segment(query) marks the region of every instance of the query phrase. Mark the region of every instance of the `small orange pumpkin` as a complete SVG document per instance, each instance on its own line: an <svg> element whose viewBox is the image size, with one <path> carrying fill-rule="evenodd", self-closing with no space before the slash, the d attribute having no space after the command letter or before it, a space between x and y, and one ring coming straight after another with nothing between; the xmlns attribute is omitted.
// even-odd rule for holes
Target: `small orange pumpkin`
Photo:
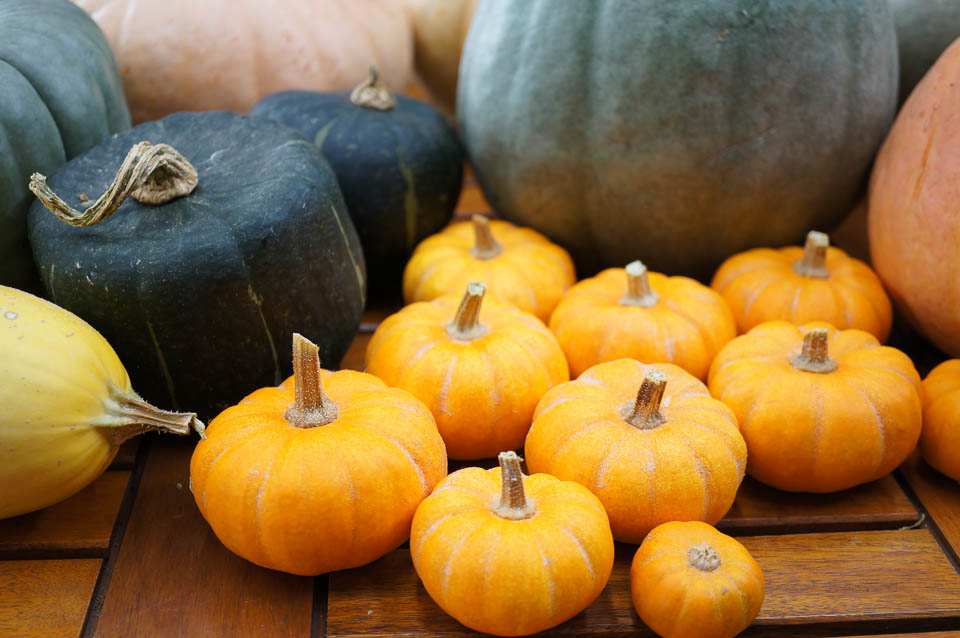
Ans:
<svg viewBox="0 0 960 638"><path fill-rule="evenodd" d="M803 248L787 247L779 249L758 248L735 255L724 262L715 274L711 286L723 296L733 312L740 332L745 332L761 323L780 319L799 324L815 321L825 321L841 329L856 328L869 332L882 342L888 338L892 322L891 303L877 275L863 262L848 256L843 250L829 246L829 237L824 233L810 231Z"/></svg>
<svg viewBox="0 0 960 638"><path fill-rule="evenodd" d="M633 603L642 620L657 634L666 638L731 638L749 626L761 608L765 592L764 576L759 565L742 544L701 521L668 522L653 529L636 552L631 566L630 579Z"/></svg>
<svg viewBox="0 0 960 638"><path fill-rule="evenodd" d="M620 541L638 544L653 527L670 520L703 520L713 523L721 519L731 506L744 473L747 449L731 410L708 394L706 385L672 363L648 365L625 359L596 365L574 381L559 385L545 394L538 405L525 446L527 465L532 472L543 472L580 483L597 495L609 514L614 537Z"/></svg>
<svg viewBox="0 0 960 638"><path fill-rule="evenodd" d="M838 331L827 323L815 322L798 327L783 320L761 324L726 345L711 366L709 385L712 394L728 405L736 414L749 451L748 473L760 481L781 490L824 493L842 490L880 478L895 469L915 447L921 430L920 378L908 356L893 348L881 346L873 335L856 329Z"/></svg>
<svg viewBox="0 0 960 638"><path fill-rule="evenodd" d="M731 312L723 298L713 290L687 277L669 277L648 271L640 261L634 261L625 268L608 269L575 285L563 296L550 319L549 325L567 356L572 376L576 376L595 364L629 357L646 363L660 362L675 363L700 379L705 379L712 359L725 344L736 336L736 326Z"/></svg>
<svg viewBox="0 0 960 638"><path fill-rule="evenodd" d="M960 359L952 359L943 362L933 369L922 382L923 406L923 424L919 443L921 452L927 463L940 472L960 482Z"/></svg>
<svg viewBox="0 0 960 638"><path fill-rule="evenodd" d="M469 467L449 475L419 507L413 520L410 542L412 562L429 595L444 611L471 629L503 636L526 635L554 627L585 609L601 593L611 573L615 549L606 513L596 497L580 485L542 474L523 477L517 455L508 451L499 455L500 467L491 470Z"/></svg>
<svg viewBox="0 0 960 638"><path fill-rule="evenodd" d="M474 459L494 457L503 450L518 449L522 446L538 401L548 389L569 379L566 360L552 333L535 317L513 306L490 298L481 309L485 288L479 281L469 285L463 298L448 296L408 306L381 323L366 349L366 371L384 380L388 385L408 390L428 406L435 418L451 459Z"/></svg>
<svg viewBox="0 0 960 638"><path fill-rule="evenodd" d="M441 232L426 239L418 245L405 269L403 277L404 302L429 301L444 295L458 295L471 281L483 282L490 293L546 321L563 293L576 281L573 261L567 252L534 230L516 226L506 221L490 220L481 215L474 215L471 221L452 224Z"/></svg>
<svg viewBox="0 0 960 638"><path fill-rule="evenodd" d="M316 346L299 335L294 335L294 375L280 386L261 388L215 418L207 429L207 438L196 447L190 463L191 489L201 512L225 547L257 565L301 575L312 575L363 565L389 552L407 540L413 515L420 502L446 474L446 457L443 444L428 408L406 391L388 387L373 375L347 370L332 372L320 369Z"/></svg>

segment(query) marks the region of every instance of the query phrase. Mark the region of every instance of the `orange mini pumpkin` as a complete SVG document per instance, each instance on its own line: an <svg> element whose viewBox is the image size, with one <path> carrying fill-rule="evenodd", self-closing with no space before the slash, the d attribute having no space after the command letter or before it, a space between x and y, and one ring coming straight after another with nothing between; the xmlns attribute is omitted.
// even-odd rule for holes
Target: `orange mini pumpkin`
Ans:
<svg viewBox="0 0 960 638"><path fill-rule="evenodd" d="M823 233L811 231L803 248L791 246L779 249L759 248L740 253L726 260L715 274L711 286L723 296L733 312L740 332L745 332L761 323L780 319L799 324L815 321L825 321L840 329L856 328L869 332L882 342L888 338L892 321L891 303L877 275L863 262L848 256L843 250L829 246L829 237Z"/></svg>
<svg viewBox="0 0 960 638"><path fill-rule="evenodd" d="M735 321L726 303L715 291L687 277L670 277L648 271L640 261L634 261L624 269L606 269L595 277L581 281L565 293L550 319L549 325L567 356L572 376L576 376L595 364L629 357L646 363L660 362L675 363L700 379L705 379L711 362L718 351L736 335Z"/></svg>
<svg viewBox="0 0 960 638"><path fill-rule="evenodd" d="M636 552L631 566L630 579L633 603L642 620L657 634L666 638L731 638L749 626L760 610L765 595L765 583L761 568L745 547L736 540L701 522L668 522L653 529Z"/></svg>
<svg viewBox="0 0 960 638"><path fill-rule="evenodd" d="M524 635L546 630L576 615L599 595L610 577L614 555L614 545L606 513L597 498L580 485L542 474L523 477L515 452L500 454L500 467L488 471L471 466L449 475L419 507L413 521L410 542L412 562L429 595L444 611L468 627L483 632L506 636Z"/></svg>
<svg viewBox="0 0 960 638"><path fill-rule="evenodd" d="M554 387L539 402L525 446L527 466L532 472L543 472L580 483L597 495L608 512L615 539L638 544L653 527L669 520L703 520L713 523L721 519L732 505L746 466L746 447L732 412L709 394L704 384L672 363L648 365L625 359L593 366L576 380Z"/></svg>
<svg viewBox="0 0 960 638"><path fill-rule="evenodd" d="M332 372L320 369L316 346L297 334L294 338L294 375L280 386L259 389L215 418L192 456L190 470L191 488L200 511L224 545L238 555L262 566L304 576L363 565L385 554L406 541L416 506L446 474L446 458L443 443L427 408L407 391L389 388L373 375L347 370Z"/></svg>
<svg viewBox="0 0 960 638"><path fill-rule="evenodd" d="M960 482L960 359L951 359L940 364L931 371L922 383L923 407L923 422L920 440L920 450L927 463L940 472Z"/></svg>
<svg viewBox="0 0 960 638"><path fill-rule="evenodd" d="M381 323L368 345L366 353L366 370L382 379L389 385L405 389L421 399L432 411L451 459L473 459L495 457L500 451L517 449L522 446L538 401L548 389L569 379L566 360L552 333L535 317L513 306L491 299L482 304L485 287L475 281L469 285L463 298L449 296L408 306Z"/></svg>
<svg viewBox="0 0 960 638"><path fill-rule="evenodd" d="M734 410L749 451L748 473L763 483L783 490L822 493L842 490L883 477L897 467L916 446L921 427L920 378L908 356L898 350L880 345L874 335L855 329L839 331L826 323L816 322L799 327L785 321L763 323L725 346L712 365L709 382L711 392Z"/></svg>
<svg viewBox="0 0 960 638"><path fill-rule="evenodd" d="M426 239L417 246L405 269L403 277L404 302L429 301L443 295L458 295L471 282L478 281L485 284L490 293L546 321L563 293L575 282L575 272L572 260L567 252L534 230L516 226L506 221L490 220L481 215L474 215L471 221L452 224L441 232Z"/></svg>

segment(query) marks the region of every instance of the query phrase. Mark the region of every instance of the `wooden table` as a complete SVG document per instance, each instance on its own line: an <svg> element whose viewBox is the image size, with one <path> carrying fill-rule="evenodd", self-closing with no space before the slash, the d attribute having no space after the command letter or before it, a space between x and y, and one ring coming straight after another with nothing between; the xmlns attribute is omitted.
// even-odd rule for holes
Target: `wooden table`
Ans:
<svg viewBox="0 0 960 638"><path fill-rule="evenodd" d="M161 636L462 636L474 634L441 612L420 585L405 547L366 567L317 577L297 577L263 569L234 556L220 544L200 515L188 490L189 460L195 441L151 435L125 445L109 470L92 485L69 500L39 512L0 522L0 636ZM730 513L717 527L740 538L761 564L767 581L767 594L761 613L744 636L834 636L893 634L935 637L960 634L960 487L913 457L893 475L850 491L823 496L785 494L746 479ZM556 629L555 633L611 636L649 634L630 603L628 573L635 546L619 545L612 577L600 598L584 612ZM383 312L370 311L342 367L362 368L362 351ZM913 336L901 334L893 339L913 354L925 374L937 356ZM485 207L476 187L469 182L459 212Z"/></svg>

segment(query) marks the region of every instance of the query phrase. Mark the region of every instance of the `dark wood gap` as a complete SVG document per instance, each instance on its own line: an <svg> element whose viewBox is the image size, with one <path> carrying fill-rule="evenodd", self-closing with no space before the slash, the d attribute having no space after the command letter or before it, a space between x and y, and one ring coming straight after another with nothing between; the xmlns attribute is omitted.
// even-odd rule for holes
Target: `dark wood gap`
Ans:
<svg viewBox="0 0 960 638"><path fill-rule="evenodd" d="M326 635L326 624L329 580L327 574L323 574L314 578L314 594L312 610L310 633L311 638L324 638Z"/></svg>
<svg viewBox="0 0 960 638"><path fill-rule="evenodd" d="M787 522L776 524L765 523L751 524L745 521L733 519L719 521L715 527L720 531L728 535L736 537L792 535L837 532L895 530L905 527L904 521L900 520L842 521L831 521L817 522L795 526ZM923 528L925 524L918 527Z"/></svg>
<svg viewBox="0 0 960 638"><path fill-rule="evenodd" d="M960 574L960 560L950 543L937 524L936 520L931 515L909 482L903 475L899 467L893 474L896 481L901 489L911 502L916 509L925 517L923 527L927 529L935 539L955 570Z"/></svg>
<svg viewBox="0 0 960 638"><path fill-rule="evenodd" d="M837 623L817 623L806 625L752 626L740 634L744 638L782 638L786 636L810 638L828 638L846 636L867 636L891 634L897 635L960 630L960 617L953 618L919 619L900 619L860 621Z"/></svg>

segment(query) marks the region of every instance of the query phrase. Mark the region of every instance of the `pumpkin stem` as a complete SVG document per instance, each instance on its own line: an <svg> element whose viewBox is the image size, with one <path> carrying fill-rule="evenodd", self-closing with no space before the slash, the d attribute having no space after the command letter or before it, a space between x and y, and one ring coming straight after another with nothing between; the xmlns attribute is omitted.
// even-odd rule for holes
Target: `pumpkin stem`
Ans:
<svg viewBox="0 0 960 638"><path fill-rule="evenodd" d="M644 430L653 429L663 424L666 419L659 410L667 381L666 375L662 371L655 369L649 369L639 389L635 402L631 405L626 406L622 412L624 419L633 426Z"/></svg>
<svg viewBox="0 0 960 638"><path fill-rule="evenodd" d="M471 254L477 259L486 260L494 258L501 254L503 249L501 244L495 238L490 227L489 219L485 216L478 214L474 214L471 219L473 226L475 237L475 244L471 250Z"/></svg>
<svg viewBox="0 0 960 638"><path fill-rule="evenodd" d="M526 499L523 484L523 477L520 466L520 459L514 451L499 453L498 458L501 470L502 484L501 496L493 511L501 517L512 520L522 520L532 517L534 513L533 504Z"/></svg>
<svg viewBox="0 0 960 638"><path fill-rule="evenodd" d="M829 272L826 267L826 257L829 244L829 235L816 231L810 231L807 235L802 258L794 263L793 268L796 273L810 278L829 278Z"/></svg>
<svg viewBox="0 0 960 638"><path fill-rule="evenodd" d="M825 328L814 328L804 334L801 352L791 356L789 360L795 369L808 372L819 373L830 373L837 369L838 363L829 355L828 344L829 331Z"/></svg>
<svg viewBox="0 0 960 638"><path fill-rule="evenodd" d="M397 99L380 77L378 71L372 64L369 68L369 78L354 88L350 95L350 102L357 106L382 111L386 111L395 107Z"/></svg>
<svg viewBox="0 0 960 638"><path fill-rule="evenodd" d="M318 355L318 346L298 333L293 334L294 403L286 410L285 417L292 425L302 428L308 428L325 425L335 420L338 414L338 407L324 393L321 380L321 368Z"/></svg>
<svg viewBox="0 0 960 638"><path fill-rule="evenodd" d="M117 447L130 438L149 431L158 431L182 435L188 434L192 429L205 439L205 426L197 417L196 413L182 413L163 410L149 404L134 392L123 390L110 383L108 397L105 403L105 416L94 423L102 434L108 438L112 446Z"/></svg>
<svg viewBox="0 0 960 638"><path fill-rule="evenodd" d="M489 328L483 324L479 322L479 315L483 298L485 293L485 285L480 282L471 282L468 286L453 320L447 324L446 329L448 335L455 340L468 341L484 336L489 332Z"/></svg>
<svg viewBox="0 0 960 638"><path fill-rule="evenodd" d="M720 567L722 561L718 553L712 546L706 544L702 544L691 547L687 553L688 563L693 567L704 572L710 572Z"/></svg>
<svg viewBox="0 0 960 638"><path fill-rule="evenodd" d="M647 267L638 260L627 265L625 269L626 270L628 286L626 295L619 300L620 305L627 305L643 307L647 308L652 307L658 302L659 296L650 286Z"/></svg>
<svg viewBox="0 0 960 638"><path fill-rule="evenodd" d="M28 187L43 204L61 220L74 226L91 226L107 219L117 210L128 196L144 204L160 205L193 192L198 182L198 172L185 157L167 144L152 145L145 140L133 146L125 158L111 184L101 196L83 212L74 209L52 191L46 183L46 176L33 172Z"/></svg>

